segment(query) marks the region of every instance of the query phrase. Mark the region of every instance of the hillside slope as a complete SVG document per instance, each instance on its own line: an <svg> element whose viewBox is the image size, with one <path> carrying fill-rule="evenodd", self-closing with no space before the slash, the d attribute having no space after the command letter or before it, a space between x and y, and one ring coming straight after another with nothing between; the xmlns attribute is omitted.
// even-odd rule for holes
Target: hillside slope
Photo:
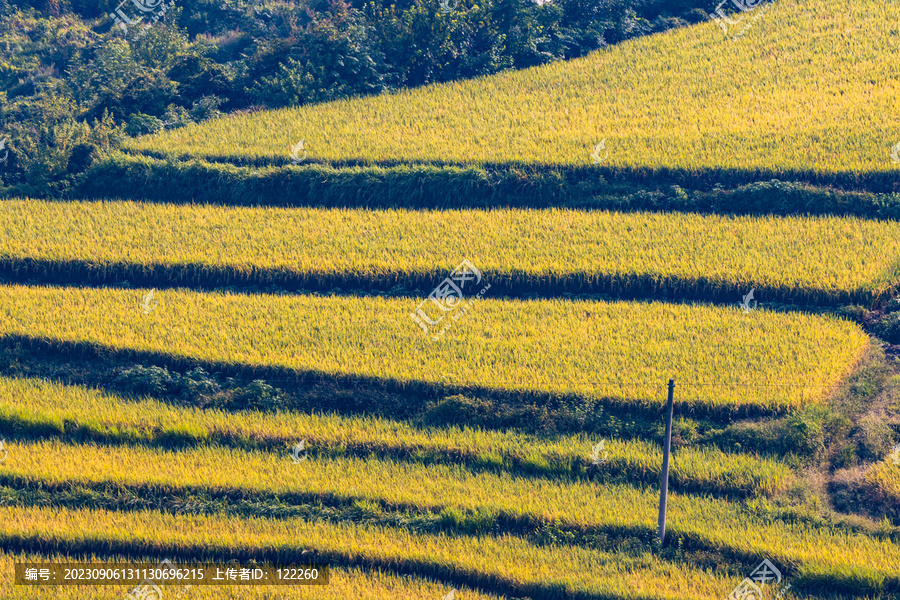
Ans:
<svg viewBox="0 0 900 600"><path fill-rule="evenodd" d="M591 167L594 146L605 140L605 149L598 152L603 168L645 174L673 172L689 175L707 172L740 174L745 178L772 175L886 187L900 167L888 156L900 137L895 108L900 100L900 25L900 4L864 1L811 0L765 4L749 12L725 35L714 21L630 41L582 58L470 81L424 87L399 93L226 118L138 139L131 144L133 151L254 163L290 164L292 146L303 139L305 147L296 154L308 162L382 164L407 163Z"/></svg>

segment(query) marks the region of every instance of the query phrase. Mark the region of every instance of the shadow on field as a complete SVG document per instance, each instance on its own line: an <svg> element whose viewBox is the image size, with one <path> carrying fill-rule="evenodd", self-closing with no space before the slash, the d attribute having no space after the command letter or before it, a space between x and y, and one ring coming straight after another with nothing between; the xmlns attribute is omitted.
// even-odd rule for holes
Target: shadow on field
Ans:
<svg viewBox="0 0 900 600"><path fill-rule="evenodd" d="M86 260L66 260L3 258L0 262L0 281L45 285L132 287L161 289L182 288L209 291L232 288L243 293L322 293L338 295L410 297L425 298L447 275L446 271L369 273L347 271L329 272L306 272L266 268L245 268L197 263L175 264L155 263L96 263ZM712 279L632 274L601 274L582 272L557 274L495 273L486 270L483 275L490 284L490 298L574 298L609 300L657 300L661 301L719 303L737 306L751 284ZM838 290L776 286L754 283L755 293L769 303L794 305L797 309L854 304L872 305L890 297L892 290L884 290L876 296L874 292L860 290L856 293Z"/></svg>
<svg viewBox="0 0 900 600"><path fill-rule="evenodd" d="M865 173L857 171L827 172L811 169L773 169L701 168L693 169L592 164L585 155L585 165L557 163L475 161L466 163L442 160L421 160L412 158L397 160L346 159L325 161L308 158L300 166L321 166L336 169L367 168L394 169L421 168L454 169L458 170L479 169L495 173L515 173L520 175L547 173L557 174L570 183L594 180L598 178L611 182L639 185L667 186L676 185L698 190L710 190L717 186L731 187L775 179L858 191L862 190L874 193L888 193L900 191L900 183L896 174L890 171ZM289 155L277 158L219 155L198 156L146 150L140 151L127 150L128 155L145 157L163 161L201 161L210 163L259 168L293 166L292 159Z"/></svg>
<svg viewBox="0 0 900 600"><path fill-rule="evenodd" d="M612 524L585 528L555 522L551 524L536 516L473 512L442 506L421 507L386 502L360 496L325 494L276 494L238 489L211 489L201 486L165 486L70 482L63 483L0 475L0 495L5 504L18 507L50 506L74 510L90 508L124 513L151 510L179 514L248 518L289 519L370 526L416 534L468 537L508 535L522 538L536 546L567 545L638 557L651 552L661 561L702 570L726 571L739 578L741 573L749 572L762 560L758 556L707 540L695 534L679 534L677 525L669 528L670 542L664 549L658 545L655 528ZM340 554L321 555L315 548L301 548L295 551L308 561L323 557L328 564L356 566ZM27 536L10 536L0 542L8 550L7 544L20 551L47 551ZM175 551L183 560L212 560L220 556L216 550L191 547ZM266 554L267 550L256 548L241 557L246 560L296 560L296 554ZM468 585L484 585L469 574L451 581ZM119 553L104 542L87 552ZM547 597L547 590L532 588L533 597ZM491 590L504 593L496 582L490 582ZM135 554L141 550L122 548L122 554ZM67 545L65 551L77 553Z"/></svg>
<svg viewBox="0 0 900 600"><path fill-rule="evenodd" d="M865 175L851 174L828 176L814 173L714 172L669 172L617 171L594 166L575 167L522 165L442 166L432 164L383 166L305 164L301 166L249 167L195 160L181 161L115 153L96 162L82 177L73 198L116 198L167 203L201 203L236 206L432 209L546 208L555 207L590 210L692 212L704 214L777 215L840 215L900 220L900 193L896 175L889 173Z"/></svg>
<svg viewBox="0 0 900 600"><path fill-rule="evenodd" d="M320 550L313 545L299 544L295 547L264 548L250 545L202 545L102 538L76 539L58 535L10 533L0 536L0 548L8 552L62 554L78 559L99 555L191 561L225 561L233 559L274 563L294 562L382 570L394 573L429 577L453 585L469 586L515 597L527 596L533 599L619 600L619 596L581 592L562 584L525 584L499 576L430 561L364 556L359 553ZM290 513L282 516L335 522L368 523L388 531L463 536L486 535L456 528L444 513L429 515L423 513L373 516L371 506L339 504L294 505L263 496L260 500L236 498L231 506L227 497L210 495L207 490L196 490L201 496L180 497L181 490L168 490L176 495L163 498L165 491L125 486L97 488L56 485L51 488L37 482L16 482L27 487L13 491L19 497L9 504L16 506L57 506L80 510L86 506L124 512L147 510L157 502L156 509L184 514L183 506L192 506L186 514L253 516L244 510L252 504L256 509L281 508ZM619 526L600 527L579 534L583 538L561 542L548 535L545 522L539 529L517 526L513 536L521 536L536 545L583 545L616 554L630 555L638 559L651 552L659 562L696 569L725 572L737 582L767 557L782 572L789 573L794 592L814 593L816 598L842 598L898 591L900 587L900 577L876 578L831 570L797 575L791 559L768 552L766 556L748 553L704 539L692 533L682 534L675 525L669 528L667 546L661 549L653 540L656 532L651 528ZM129 501L137 497L146 502L135 504ZM0 488L0 496L9 493L9 488ZM59 494L61 499L48 500L49 495ZM430 523L418 528L410 523L417 521L421 524ZM558 534L566 534L565 530L554 528ZM215 506L205 506L204 501L212 502Z"/></svg>
<svg viewBox="0 0 900 600"><path fill-rule="evenodd" d="M181 372L200 367L208 372L245 381L262 380L279 387L295 397L293 409L307 411L315 410L339 413L383 415L400 419L426 418L439 425L456 424L500 428L518 428L546 433L602 430L608 418L616 421L658 419L663 411L665 386L660 382L660 402L655 404L646 400L608 395L573 394L492 388L486 385L460 384L420 380L404 381L391 378L329 373L311 370L296 370L282 367L206 361L155 352L115 348L91 342L78 342L19 335L0 336L0 349L6 354L9 367L2 373L9 376L28 375L31 369L28 365L46 361L81 363L76 371L92 385L98 385L101 368L123 367L139 364L156 365ZM675 400L680 415L726 422L737 418L773 416L780 413L760 405L716 406Z"/></svg>

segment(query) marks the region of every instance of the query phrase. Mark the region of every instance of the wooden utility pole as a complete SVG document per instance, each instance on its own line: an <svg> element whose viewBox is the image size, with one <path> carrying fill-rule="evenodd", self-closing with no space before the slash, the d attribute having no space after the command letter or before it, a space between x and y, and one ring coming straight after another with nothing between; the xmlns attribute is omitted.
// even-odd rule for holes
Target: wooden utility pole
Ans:
<svg viewBox="0 0 900 600"><path fill-rule="evenodd" d="M668 385L668 397L666 413L666 424L663 455L663 461L660 486L661 488L659 508L658 527L658 535L661 545L664 545L665 537L668 485L673 411L674 383L674 379L670 379Z"/></svg>

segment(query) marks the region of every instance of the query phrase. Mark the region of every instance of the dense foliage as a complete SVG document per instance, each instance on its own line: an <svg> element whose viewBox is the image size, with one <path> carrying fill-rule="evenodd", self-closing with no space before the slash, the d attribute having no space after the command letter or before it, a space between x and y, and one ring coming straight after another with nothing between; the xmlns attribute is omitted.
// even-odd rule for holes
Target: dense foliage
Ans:
<svg viewBox="0 0 900 600"><path fill-rule="evenodd" d="M40 0L21 2L0 1L0 134L7 138L8 159L0 168L0 188L13 186L18 193L59 196L71 190L75 174L82 172L98 152L118 145L125 135L138 135L181 126L227 112L296 105L477 76L574 57L627 38L687 23L673 14L695 21L706 17L680 4L645 3L628 0L557 0L539 6L529 0L489 0L481 5L468 0L447 13L437 0L395 4L376 2L351 4L343 1L273 2L187 0L175 3L160 21L139 34L117 28L109 14L117 8L112 0Z"/></svg>

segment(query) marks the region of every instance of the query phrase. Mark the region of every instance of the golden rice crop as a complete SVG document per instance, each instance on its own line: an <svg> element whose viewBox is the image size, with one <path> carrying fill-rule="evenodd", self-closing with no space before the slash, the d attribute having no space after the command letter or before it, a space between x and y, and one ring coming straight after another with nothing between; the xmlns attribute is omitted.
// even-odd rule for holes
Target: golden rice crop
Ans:
<svg viewBox="0 0 900 600"><path fill-rule="evenodd" d="M452 536L414 533L378 527L366 527L291 519L285 520L173 515L149 511L118 513L99 510L80 510L2 507L0 511L0 539L15 539L23 535L44 540L59 540L62 544L85 543L101 547L112 541L128 544L136 552L151 545L174 550L213 549L230 553L264 548L271 552L297 553L299 549L314 548L322 552L332 552L368 565L390 563L465 577L473 585L492 583L499 580L519 589L550 589L553 597L563 597L566 592L589 594L613 594L624 599L718 599L739 581L713 571L662 560L649 553L610 553L573 546L536 546L521 538L513 536Z"/></svg>
<svg viewBox="0 0 900 600"><path fill-rule="evenodd" d="M588 285L602 277L645 281L648 293L666 277L680 280L685 293L704 291L702 286L736 288L745 294L751 287L776 288L793 297L869 300L900 282L900 223L869 221L852 218L736 217L671 214L591 212L568 210L457 210L445 211L240 208L146 204L130 202L50 202L35 200L7 200L0 204L0 260L84 261L100 274L122 265L139 265L149 274L163 267L195 267L200 278L204 267L218 267L243 275L268 270L279 276L384 278L435 277L435 284L467 257L492 281L570 280ZM765 303L764 292L756 298Z"/></svg>
<svg viewBox="0 0 900 600"><path fill-rule="evenodd" d="M516 536L503 534L495 536L450 536L410 532L384 527L292 519L162 514L156 511L131 511L124 513L96 510L0 507L0 540L27 537L53 542L86 544L90 547L108 547L110 541L129 544L129 553L139 553L152 544L167 549L197 553L203 550L235 552L264 548L271 552L296 552L300 549L313 549L365 560L367 565L392 560L395 564L426 563L460 574L469 571L472 586L493 575L524 587L542 582L544 586L596 593L601 590L630 598L634 592L656 591L645 597L662 598L677 597L721 599L740 581L683 561L668 562L648 553L612 553L575 546L555 545L538 547ZM726 502L699 504L693 512L698 519L733 519L712 522L710 536L731 542L732 547L792 565L786 576L825 576L852 577L874 589L887 578L895 577L900 550L888 540L798 523L769 523L740 517Z"/></svg>
<svg viewBox="0 0 900 600"><path fill-rule="evenodd" d="M443 597L453 588L461 588L458 584L451 586L419 577L408 575L403 576L375 569L346 568L332 565L329 570L329 584L324 586L282 586L278 588L277 598L287 600L345 600L349 598L365 600L420 600L424 598L438 599ZM0 579L0 596L12 600L122 600L128 586L116 585L93 586L89 585L61 586L14 586L12 574L15 562L104 562L124 564L131 562L127 557L121 557L115 560L102 556L75 559L69 556L14 553L0 553L0 568L10 576ZM271 586L193 585L186 594L185 599L207 600L229 598L240 598L244 600L272 600L272 590ZM459 599L486 600L499 600L503 597L472 589L457 589ZM164 593L169 589L179 590L163 586Z"/></svg>
<svg viewBox="0 0 900 600"><path fill-rule="evenodd" d="M282 452L265 452L216 447L205 447L174 451L158 451L141 447L74 445L54 440L8 443L9 458L1 474L18 480L62 484L145 486L166 490L200 487L204 489L280 495L300 494L314 498L341 498L347 501L366 500L401 508L408 507L437 512L445 508L500 514L519 522L558 522L572 527L587 528L626 524L650 528L654 517L654 492L628 486L550 478L527 478L507 473L473 472L461 466L428 465L373 458L311 458L296 464L287 448ZM697 509L685 506L707 502L699 495L673 495L670 519L672 530L696 531L698 526L681 517L684 512L691 513ZM704 532L711 524L704 523L699 529Z"/></svg>
<svg viewBox="0 0 900 600"><path fill-rule="evenodd" d="M900 5L891 2L812 0L804 2L775 2L745 14L742 23L731 28L731 38L749 24L741 39L731 39L712 21L628 41L578 59L473 80L442 84L390 94L220 119L133 140L130 148L180 155L278 159L287 165L292 145L303 139L309 161L420 162L477 164L510 163L592 165L591 150L603 140L607 149L598 151L604 166L683 169L691 173L710 168L769 172L886 173L897 168L888 155L900 138L894 115L900 98L900 45L897 33Z"/></svg>
<svg viewBox="0 0 900 600"><path fill-rule="evenodd" d="M830 389L851 371L869 344L867 336L854 323L829 317L755 310L745 314L738 308L651 303L479 300L436 342L410 318L419 301L405 298L254 296L172 290L156 293L152 311L140 308L147 290L56 288L0 285L0 334L28 336L60 342L97 344L116 350L160 352L175 358L283 368L332 376L371 377L404 385L416 382L441 382L515 392L526 390L611 397L630 401L661 402L668 377L683 381L677 402L719 408L790 408L823 401Z"/></svg>
<svg viewBox="0 0 900 600"><path fill-rule="evenodd" d="M10 444L9 457L1 473L10 477L52 484L71 483L102 487L107 484L129 486L144 485L167 491L194 485L211 490L235 490L253 493L264 492L283 496L293 493L372 501L398 507L409 506L435 511L450 508L502 515L530 523L553 522L579 528L626 527L654 531L659 491L625 485L522 478L507 474L472 473L463 468L438 465L424 466L371 459L314 459L295 464L287 451L281 454L211 448L169 452L136 448L65 444L55 441ZM687 535L727 551L776 557L786 564L808 563L809 568L824 573L866 572L883 576L900 557L900 549L888 540L840 529L757 518L741 504L689 494L670 494L667 530L674 536Z"/></svg>
<svg viewBox="0 0 900 600"><path fill-rule="evenodd" d="M465 457L473 461L489 462L493 459L566 468L589 463L591 450L600 438L581 435L555 436L551 438L520 433L459 427L423 428L384 418L280 412L276 415L253 411L230 413L211 409L179 408L152 399L124 402L122 398L79 386L68 386L37 380L0 378L0 417L18 422L88 428L114 436L120 432L131 432L136 441L151 440L168 432L189 432L200 439L219 437L250 440L289 447L303 438L311 449L331 449L338 453L343 449L387 450L415 456L423 453ZM684 448L679 450L670 475L676 485L692 484L702 489L743 491L770 494L782 488L792 477L790 469L780 460L745 454L730 454L711 448ZM604 440L609 466L635 477L660 471L661 453L658 443L636 440Z"/></svg>

